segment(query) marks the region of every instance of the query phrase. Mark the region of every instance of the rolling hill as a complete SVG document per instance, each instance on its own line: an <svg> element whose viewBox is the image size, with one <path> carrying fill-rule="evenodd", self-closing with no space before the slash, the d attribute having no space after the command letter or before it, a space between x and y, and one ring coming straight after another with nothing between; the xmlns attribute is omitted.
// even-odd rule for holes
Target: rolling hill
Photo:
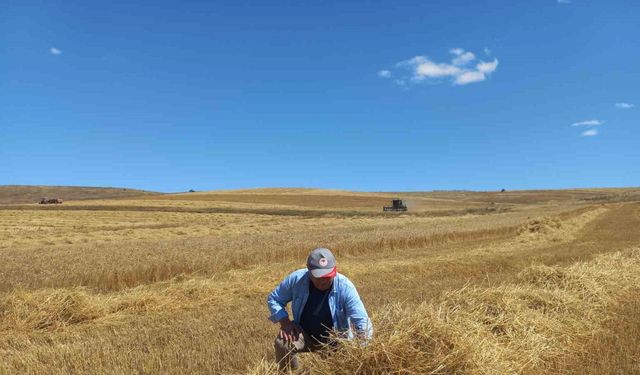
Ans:
<svg viewBox="0 0 640 375"><path fill-rule="evenodd" d="M0 187L0 204L11 204L34 203L38 202L42 197L61 198L64 200L106 199L110 199L141 196L147 196L158 195L159 193L133 189L123 188L101 187L60 186L41 186L19 185L5 185Z"/></svg>

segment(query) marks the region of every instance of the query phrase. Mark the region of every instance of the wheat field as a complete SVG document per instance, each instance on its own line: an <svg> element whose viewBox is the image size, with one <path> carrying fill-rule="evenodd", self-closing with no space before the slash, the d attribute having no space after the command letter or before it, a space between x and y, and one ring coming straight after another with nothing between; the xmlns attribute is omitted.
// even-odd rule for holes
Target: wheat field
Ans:
<svg viewBox="0 0 640 375"><path fill-rule="evenodd" d="M45 206L18 201L0 207L0 374L273 374L272 345L278 328L267 320L266 295L288 272L303 266L308 251L318 246L330 247L337 256L339 270L355 283L376 327L375 339L366 346L348 342L327 358L302 354L303 374L640 374L640 234L640 189L601 189L511 192L365 193L311 189L258 189L254 190L142 195L66 201L63 205ZM381 206L400 196L410 207L409 213L382 213Z"/></svg>

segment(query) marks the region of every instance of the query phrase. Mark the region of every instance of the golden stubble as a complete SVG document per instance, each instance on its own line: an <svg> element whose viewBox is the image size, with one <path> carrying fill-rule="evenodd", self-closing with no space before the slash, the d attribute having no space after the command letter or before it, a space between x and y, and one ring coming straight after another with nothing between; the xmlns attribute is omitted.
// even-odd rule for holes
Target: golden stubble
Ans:
<svg viewBox="0 0 640 375"><path fill-rule="evenodd" d="M585 205L574 200L540 204L522 203L502 212L431 217L418 215L368 216L263 215L250 213L204 213L137 210L130 207L183 207L198 208L231 204L219 201L214 200L156 199L100 201L98 206L117 209L81 210L0 210L0 275L0 373L169 373L271 373L271 344L276 330L266 318L265 296L286 273L303 266L306 253L315 246L330 246L338 256L340 271L354 280L376 325L377 337L367 350L351 347L321 364L315 356L302 356L307 369L315 373L536 373L568 370L561 365L585 357L585 350L611 351L611 341L596 339L615 330L620 301L628 298L637 282L637 250L593 258L596 254L612 252L639 245L640 236L631 230L640 222L638 204ZM609 356L612 368L630 368L633 348L626 355ZM293 193L266 191L254 202L235 203L282 208L279 202L257 202L273 195ZM441 202L452 199L456 209L464 208L464 198L438 197ZM323 203L310 191L299 194L313 196L305 209ZM74 207L95 206L93 202L71 202ZM342 195L347 202L351 195L335 192L321 196ZM632 341L617 344L632 346Z"/></svg>

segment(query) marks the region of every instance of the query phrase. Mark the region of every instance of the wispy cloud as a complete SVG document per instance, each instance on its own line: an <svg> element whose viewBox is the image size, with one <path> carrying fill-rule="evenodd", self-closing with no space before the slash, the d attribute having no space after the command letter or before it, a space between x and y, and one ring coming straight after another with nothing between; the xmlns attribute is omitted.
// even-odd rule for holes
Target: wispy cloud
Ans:
<svg viewBox="0 0 640 375"><path fill-rule="evenodd" d="M589 127L593 127L587 130L583 131L582 130L581 136L584 137L590 137L595 136L598 134L598 130L595 128L593 128L604 124L604 121L597 119L590 119L592 120L588 120L577 122L570 125L573 127L580 127L584 126Z"/></svg>
<svg viewBox="0 0 640 375"><path fill-rule="evenodd" d="M465 85L471 83L477 82L484 81L486 78L485 74L479 71L468 71L458 75L455 79L455 84L460 85Z"/></svg>
<svg viewBox="0 0 640 375"><path fill-rule="evenodd" d="M478 71L485 74L489 74L493 72L497 69L498 63L497 59L493 59L495 60L491 62L482 62L478 63L476 67Z"/></svg>
<svg viewBox="0 0 640 375"><path fill-rule="evenodd" d="M450 52L451 53L457 56L458 57L453 58L452 63L457 66L463 66L467 64L475 59L475 54L472 53L459 48L454 48L456 49L451 49Z"/></svg>
<svg viewBox="0 0 640 375"><path fill-rule="evenodd" d="M615 105L618 108L625 109L629 109L635 107L635 105L630 103L622 102L615 103Z"/></svg>
<svg viewBox="0 0 640 375"><path fill-rule="evenodd" d="M587 120L579 122L574 123L570 126L598 126L604 124L604 121L595 119L591 120Z"/></svg>
<svg viewBox="0 0 640 375"><path fill-rule="evenodd" d="M495 58L488 62L477 59L475 54L460 48L453 48L448 51L453 55L450 62L437 62L425 56L418 56L395 64L395 71L387 70L382 70L378 72L379 77L387 78L392 75L401 77L393 82L405 86L409 83L416 84L424 82L440 82L447 79L455 85L465 85L471 83L484 81L498 68L498 60Z"/></svg>
<svg viewBox="0 0 640 375"><path fill-rule="evenodd" d="M60 49L53 47L50 48L50 53L54 55L61 55L62 53L62 51Z"/></svg>
<svg viewBox="0 0 640 375"><path fill-rule="evenodd" d="M571 0L557 0L557 3L562 4L570 4L571 2Z"/></svg>
<svg viewBox="0 0 640 375"><path fill-rule="evenodd" d="M408 84L407 83L405 80L399 79L398 80L394 80L394 83L398 85L399 86L404 87Z"/></svg>

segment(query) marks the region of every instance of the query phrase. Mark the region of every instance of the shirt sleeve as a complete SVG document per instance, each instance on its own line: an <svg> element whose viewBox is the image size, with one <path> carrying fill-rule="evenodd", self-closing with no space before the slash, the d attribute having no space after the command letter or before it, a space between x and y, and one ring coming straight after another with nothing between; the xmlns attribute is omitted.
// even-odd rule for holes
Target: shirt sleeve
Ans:
<svg viewBox="0 0 640 375"><path fill-rule="evenodd" d="M365 338L367 340L371 339L373 332L373 327L363 303L354 285L350 281L346 280L347 287L345 288L344 299L345 308L347 316L354 327L358 336Z"/></svg>
<svg viewBox="0 0 640 375"><path fill-rule="evenodd" d="M292 300L293 290L293 279L292 275L289 275L267 296L267 305L270 312L269 319L275 323L284 318L290 316L286 310L286 305Z"/></svg>

